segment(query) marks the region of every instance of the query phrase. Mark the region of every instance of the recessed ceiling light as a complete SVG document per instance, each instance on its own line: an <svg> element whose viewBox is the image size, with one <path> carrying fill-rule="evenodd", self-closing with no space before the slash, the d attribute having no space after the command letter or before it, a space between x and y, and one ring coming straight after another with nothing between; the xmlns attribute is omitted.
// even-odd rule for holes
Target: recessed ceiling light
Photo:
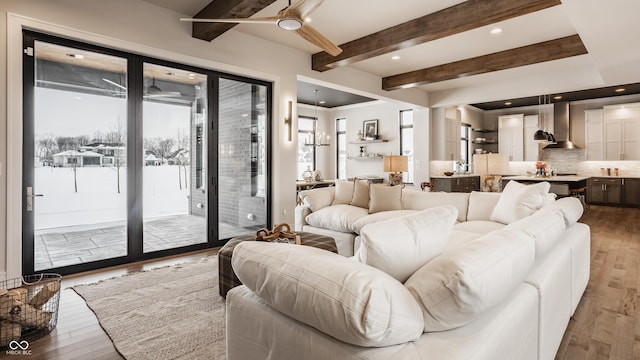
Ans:
<svg viewBox="0 0 640 360"><path fill-rule="evenodd" d="M508 101L508 102L503 103L507 106L511 105L513 103L511 102Z"/></svg>
<svg viewBox="0 0 640 360"><path fill-rule="evenodd" d="M623 92L627 89L624 88L619 88L614 90L616 91L614 92L619 92L617 93Z"/></svg>
<svg viewBox="0 0 640 360"><path fill-rule="evenodd" d="M308 23L312 22L312 18L308 17L307 17L303 20Z"/></svg>
<svg viewBox="0 0 640 360"><path fill-rule="evenodd" d="M556 100L559 100L563 98L562 96L558 95L556 96L554 96L555 101Z"/></svg>
<svg viewBox="0 0 640 360"><path fill-rule="evenodd" d="M327 102L323 100L322 100L317 103L321 104L325 104Z"/></svg>
<svg viewBox="0 0 640 360"><path fill-rule="evenodd" d="M84 59L84 55L78 54L74 54L68 53L70 54L66 54L67 56L78 59Z"/></svg>
<svg viewBox="0 0 640 360"><path fill-rule="evenodd" d="M396 55L395 55L390 58L393 60L399 60L400 58L400 56Z"/></svg>
<svg viewBox="0 0 640 360"><path fill-rule="evenodd" d="M499 27L497 27L490 30L490 33L493 35L497 35L502 33L503 31L503 29Z"/></svg>

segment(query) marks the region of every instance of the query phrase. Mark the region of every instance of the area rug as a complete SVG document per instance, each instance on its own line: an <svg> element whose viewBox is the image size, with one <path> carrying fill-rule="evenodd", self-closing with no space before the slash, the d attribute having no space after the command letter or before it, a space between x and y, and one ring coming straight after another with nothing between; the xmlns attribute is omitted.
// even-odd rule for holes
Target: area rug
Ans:
<svg viewBox="0 0 640 360"><path fill-rule="evenodd" d="M113 342L116 349L126 360L215 359L225 359L225 300L218 294L218 265L216 256L209 256L201 260L132 274L102 281L95 284L83 285L72 287L86 302L96 315L101 325Z"/></svg>

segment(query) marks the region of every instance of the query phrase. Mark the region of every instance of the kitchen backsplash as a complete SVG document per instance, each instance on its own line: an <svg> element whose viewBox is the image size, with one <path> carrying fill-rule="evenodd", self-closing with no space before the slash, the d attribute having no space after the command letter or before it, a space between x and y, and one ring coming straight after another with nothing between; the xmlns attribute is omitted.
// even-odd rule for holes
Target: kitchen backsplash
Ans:
<svg viewBox="0 0 640 360"><path fill-rule="evenodd" d="M585 153L584 149L544 149L540 151L540 161L547 163L549 168L553 169L558 173L574 173L586 176L601 176L601 168L610 168L613 176L613 168L619 168L619 176L640 177L640 161L585 161ZM507 174L512 175L522 175L535 172L535 161L510 161ZM430 161L430 173L434 176L442 175L444 171L449 171L454 168L455 163L451 161Z"/></svg>

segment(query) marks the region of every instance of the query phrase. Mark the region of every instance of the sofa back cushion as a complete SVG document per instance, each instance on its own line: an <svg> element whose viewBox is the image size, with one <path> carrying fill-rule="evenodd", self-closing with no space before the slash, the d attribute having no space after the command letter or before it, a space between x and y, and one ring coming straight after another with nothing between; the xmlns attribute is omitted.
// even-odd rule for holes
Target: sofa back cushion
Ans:
<svg viewBox="0 0 640 360"><path fill-rule="evenodd" d="M335 180L335 194L334 199L332 203L333 205L340 204L350 204L352 200L353 196L354 188L354 181L340 180Z"/></svg>
<svg viewBox="0 0 640 360"><path fill-rule="evenodd" d="M516 231L521 231L529 235L535 242L536 259L541 258L553 248L566 228L565 222L562 212L558 209L553 207L546 210L542 210L508 225L504 229Z"/></svg>
<svg viewBox="0 0 640 360"><path fill-rule="evenodd" d="M489 309L499 304L524 280L534 263L535 252L533 241L529 236L521 232L507 231L503 229L488 234L442 254L429 262L419 269L406 281L405 285L415 297L422 307L425 325L424 332L449 330L469 323Z"/></svg>
<svg viewBox="0 0 640 360"><path fill-rule="evenodd" d="M490 219L505 224L509 224L530 215L541 208L546 202L550 186L549 182L545 181L530 185L526 185L515 181L509 181L501 194L500 198L495 206L491 215Z"/></svg>
<svg viewBox="0 0 640 360"><path fill-rule="evenodd" d="M579 221L584 211L583 205L578 198L572 197L564 197L545 206L538 211L540 212L558 210L562 213L565 223L566 227L570 227Z"/></svg>
<svg viewBox="0 0 640 360"><path fill-rule="evenodd" d="M441 254L448 240L457 217L457 209L452 206L445 206L421 211L417 213L366 225L361 230L361 244L354 256L357 260L379 269L401 282L406 281L409 276L433 258Z"/></svg>
<svg viewBox="0 0 640 360"><path fill-rule="evenodd" d="M488 221L502 193L492 192L484 192L472 191L469 196L469 202L467 216L467 221L482 220Z"/></svg>
<svg viewBox="0 0 640 360"><path fill-rule="evenodd" d="M424 327L420 307L406 288L390 276L374 268L327 251L307 246L253 242L242 242L233 250L232 265L238 279L273 308L291 317L343 342L360 346L379 347L405 343L416 340L421 336Z"/></svg>
<svg viewBox="0 0 640 360"><path fill-rule="evenodd" d="M402 210L402 186L391 186L379 184L370 185L370 193L369 212L371 214L383 211Z"/></svg>
<svg viewBox="0 0 640 360"><path fill-rule="evenodd" d="M452 205L456 207L458 211L458 221L466 221L469 201L469 193L457 193L435 192L423 192L410 189L404 189L402 197L403 209L414 210L421 210L448 205Z"/></svg>
<svg viewBox="0 0 640 360"><path fill-rule="evenodd" d="M351 200L351 205L367 209L369 208L370 197L369 194L369 186L368 182L356 179L354 182L354 187L353 196Z"/></svg>
<svg viewBox="0 0 640 360"><path fill-rule="evenodd" d="M320 188L301 191L298 195L302 203L310 208L314 212L320 209L331 205L334 199L335 187L327 187L325 188Z"/></svg>

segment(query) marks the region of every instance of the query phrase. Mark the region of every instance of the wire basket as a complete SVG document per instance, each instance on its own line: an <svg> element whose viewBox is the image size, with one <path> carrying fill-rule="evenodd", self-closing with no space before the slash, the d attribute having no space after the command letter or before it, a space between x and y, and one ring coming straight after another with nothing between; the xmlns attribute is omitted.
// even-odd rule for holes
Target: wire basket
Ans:
<svg viewBox="0 0 640 360"><path fill-rule="evenodd" d="M0 282L0 347L5 347L14 341L31 341L41 337L51 332L57 324L61 279L61 274L45 274L29 275Z"/></svg>

